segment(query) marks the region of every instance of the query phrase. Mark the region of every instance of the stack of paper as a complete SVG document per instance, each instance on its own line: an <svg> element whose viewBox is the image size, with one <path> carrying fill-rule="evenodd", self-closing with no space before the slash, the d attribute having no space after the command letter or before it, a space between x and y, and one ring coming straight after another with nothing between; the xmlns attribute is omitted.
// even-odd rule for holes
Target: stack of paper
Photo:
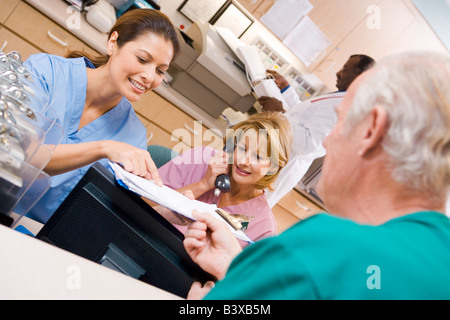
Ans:
<svg viewBox="0 0 450 320"><path fill-rule="evenodd" d="M110 167L114 170L116 179L119 184L131 191L136 193L169 209L190 219L195 220L192 214L194 209L200 212L207 212L219 220L224 221L235 236L237 238L250 243L254 242L242 231L233 229L219 214L215 212L217 205L209 204L196 200L192 200L180 193L166 186L161 187L155 184L154 182L135 175L126 171L119 165L109 161Z"/></svg>

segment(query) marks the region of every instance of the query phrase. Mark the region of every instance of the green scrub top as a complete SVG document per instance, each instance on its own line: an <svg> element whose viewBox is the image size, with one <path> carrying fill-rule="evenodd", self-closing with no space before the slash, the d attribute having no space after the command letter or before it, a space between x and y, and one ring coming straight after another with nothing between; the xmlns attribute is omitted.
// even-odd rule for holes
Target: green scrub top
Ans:
<svg viewBox="0 0 450 320"><path fill-rule="evenodd" d="M450 299L450 219L440 212L419 212L397 218L379 226L360 225L352 221L326 214L318 214L298 223L278 236L259 241L245 249L232 263L224 280L218 282L213 290L207 295L205 299L269 299L273 300L320 299Z"/></svg>

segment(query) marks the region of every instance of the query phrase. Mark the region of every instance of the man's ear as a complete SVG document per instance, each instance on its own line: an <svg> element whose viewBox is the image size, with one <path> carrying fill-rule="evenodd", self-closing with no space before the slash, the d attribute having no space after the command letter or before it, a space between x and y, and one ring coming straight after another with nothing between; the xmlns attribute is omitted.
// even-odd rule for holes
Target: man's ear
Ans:
<svg viewBox="0 0 450 320"><path fill-rule="evenodd" d="M110 56L112 55L114 51L117 46L118 32L116 31L114 31L111 35L109 39L108 38L107 47L107 55Z"/></svg>
<svg viewBox="0 0 450 320"><path fill-rule="evenodd" d="M385 108L377 104L370 113L367 118L365 122L364 122L366 126L363 132L363 137L359 151L359 156L365 156L370 152L381 146L384 136L387 131L388 127L388 116Z"/></svg>

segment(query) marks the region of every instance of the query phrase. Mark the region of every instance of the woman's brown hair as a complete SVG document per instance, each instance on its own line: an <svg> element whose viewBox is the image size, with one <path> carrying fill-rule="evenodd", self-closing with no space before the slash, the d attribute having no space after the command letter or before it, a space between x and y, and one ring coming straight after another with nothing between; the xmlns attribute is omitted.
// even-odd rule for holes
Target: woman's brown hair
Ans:
<svg viewBox="0 0 450 320"><path fill-rule="evenodd" d="M117 44L119 48L123 46L126 43L134 40L144 33L149 32L161 36L172 43L174 51L173 61L180 52L180 47L176 30L170 20L166 15L159 11L151 9L135 9L127 12L118 19L108 34L108 40L115 31L118 33ZM105 55L97 57L90 56L84 52L76 51L71 51L65 56L69 58L86 57L91 61L96 68L107 63L109 56Z"/></svg>

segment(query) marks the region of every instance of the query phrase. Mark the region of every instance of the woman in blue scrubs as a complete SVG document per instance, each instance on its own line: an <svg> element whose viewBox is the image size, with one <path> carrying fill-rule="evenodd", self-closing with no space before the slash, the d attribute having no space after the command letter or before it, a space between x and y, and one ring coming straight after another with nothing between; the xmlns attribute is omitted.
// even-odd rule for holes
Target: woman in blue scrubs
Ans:
<svg viewBox="0 0 450 320"><path fill-rule="evenodd" d="M89 59L78 53L70 53L67 58L41 53L30 57L24 64L35 76L43 79L48 85L42 86L50 98L51 107L56 111L58 124L64 128L64 134L62 140L54 149L52 156L44 171L52 176L52 184L48 191L28 213L29 218L45 223L58 207L93 163L99 161L108 168L108 161L121 163L127 171L160 183L160 179L155 165L146 149L146 129L136 115L130 102L138 101L147 92L157 87L162 82L164 74L180 50L176 31L168 18L158 11L147 9L135 9L121 16L110 32L107 44L107 56Z"/></svg>

